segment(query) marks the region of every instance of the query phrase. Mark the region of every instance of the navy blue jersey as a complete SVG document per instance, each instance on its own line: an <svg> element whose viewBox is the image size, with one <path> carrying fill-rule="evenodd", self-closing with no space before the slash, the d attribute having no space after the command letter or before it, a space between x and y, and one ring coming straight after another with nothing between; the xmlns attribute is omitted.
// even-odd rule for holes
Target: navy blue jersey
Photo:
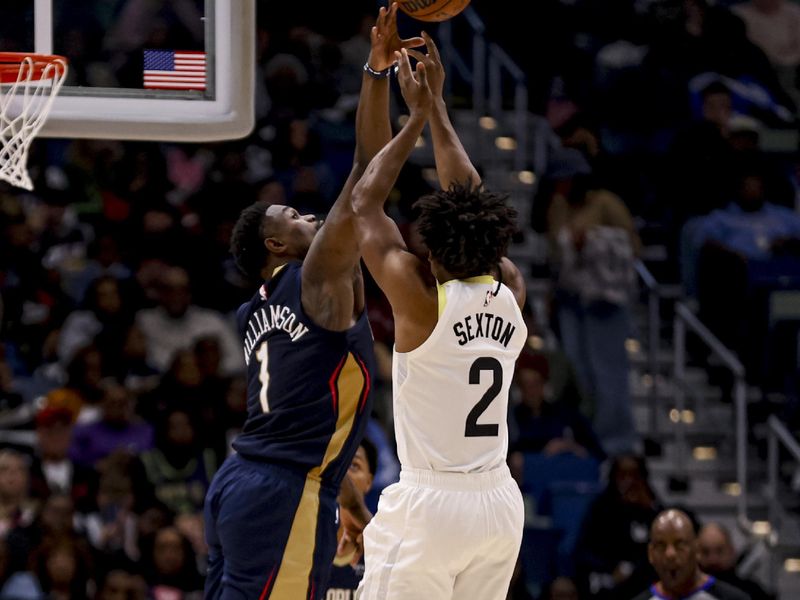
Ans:
<svg viewBox="0 0 800 600"><path fill-rule="evenodd" d="M248 381L247 420L233 447L241 456L298 468L320 478L324 484L339 485L362 438L371 407L370 388L374 366L373 341L365 311L353 327L343 332L330 331L315 325L303 310L301 300L301 263L291 263L284 267L247 303L241 306L237 314L238 327L243 339Z"/></svg>
<svg viewBox="0 0 800 600"><path fill-rule="evenodd" d="M352 566L347 563L340 565L335 561L331 571L326 594L323 600L354 600L356 591L364 573L365 568L363 556L356 566Z"/></svg>

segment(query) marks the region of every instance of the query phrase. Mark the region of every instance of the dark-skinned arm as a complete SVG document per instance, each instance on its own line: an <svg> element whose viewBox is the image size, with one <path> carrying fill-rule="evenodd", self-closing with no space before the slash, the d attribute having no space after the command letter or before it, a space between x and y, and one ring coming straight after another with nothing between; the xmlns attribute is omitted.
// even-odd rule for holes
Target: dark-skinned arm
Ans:
<svg viewBox="0 0 800 600"><path fill-rule="evenodd" d="M364 72L356 117L356 148L353 167L340 194L327 216L325 224L316 235L304 261L302 301L307 314L319 325L332 330L344 330L351 326L353 320L363 309L364 303L359 264L360 254L353 223L352 192L370 160L391 138L391 127L389 119L389 79L375 79ZM399 49L424 44L421 38L400 39L397 34L396 21L397 6L395 2L390 9L382 7L371 33L371 48L367 63L375 70L382 70L392 65L395 59L394 53Z"/></svg>
<svg viewBox="0 0 800 600"><path fill-rule="evenodd" d="M402 313L426 287L418 272L419 259L409 252L397 226L384 212L384 203L394 185L401 170L411 153L430 113L432 100L423 65L418 63L416 72L412 72L407 54L404 50L400 58L399 80L403 94L411 113L404 126L391 142L381 150L369 165L366 172L354 189L353 198L357 239L366 265L392 305L395 314Z"/></svg>
<svg viewBox="0 0 800 600"><path fill-rule="evenodd" d="M410 49L409 54L425 65L428 80L434 98L433 109L429 120L437 173L442 189L448 189L453 182L464 184L468 182L475 186L480 185L481 179L476 169L469 158L450 120L443 94L445 74L438 49L433 40L427 33L423 32L422 35L427 47L427 55Z"/></svg>

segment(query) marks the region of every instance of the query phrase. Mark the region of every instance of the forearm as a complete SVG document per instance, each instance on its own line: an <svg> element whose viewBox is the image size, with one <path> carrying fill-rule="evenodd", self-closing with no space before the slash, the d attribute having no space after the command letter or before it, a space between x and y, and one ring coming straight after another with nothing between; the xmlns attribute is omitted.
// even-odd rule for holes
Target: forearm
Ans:
<svg viewBox="0 0 800 600"><path fill-rule="evenodd" d="M389 78L377 79L370 76L365 72L362 77L362 84L356 116L356 145L355 164L364 169L377 154L391 139L391 125L389 119L389 105L390 93Z"/></svg>
<svg viewBox="0 0 800 600"><path fill-rule="evenodd" d="M362 215L372 211L381 210L384 202L393 187L402 168L412 151L424 127L425 121L424 117L412 114L397 136L378 153L368 166L366 172L356 186L354 191L353 206L356 215Z"/></svg>
<svg viewBox="0 0 800 600"><path fill-rule="evenodd" d="M446 190L454 182L465 183L470 180L473 185L479 185L481 181L480 176L469 158L449 118L446 105L443 99L439 98L435 101L430 122L436 167L441 187Z"/></svg>

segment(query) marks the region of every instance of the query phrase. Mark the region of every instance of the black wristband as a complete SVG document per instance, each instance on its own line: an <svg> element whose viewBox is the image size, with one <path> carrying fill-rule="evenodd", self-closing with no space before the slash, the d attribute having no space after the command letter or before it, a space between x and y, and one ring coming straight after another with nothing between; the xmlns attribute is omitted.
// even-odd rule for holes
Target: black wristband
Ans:
<svg viewBox="0 0 800 600"><path fill-rule="evenodd" d="M392 66L389 67L381 71L377 71L371 68L367 61L364 65L363 70L371 77L375 79L382 79L386 78L390 76L392 70Z"/></svg>

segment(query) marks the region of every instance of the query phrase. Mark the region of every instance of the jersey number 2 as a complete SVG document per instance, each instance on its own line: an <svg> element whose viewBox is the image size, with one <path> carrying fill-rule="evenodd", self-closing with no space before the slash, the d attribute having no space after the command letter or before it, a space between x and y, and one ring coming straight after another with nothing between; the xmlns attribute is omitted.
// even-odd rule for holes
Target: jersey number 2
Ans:
<svg viewBox="0 0 800 600"><path fill-rule="evenodd" d="M497 359L489 357L480 357L472 363L469 374L469 384L480 384L481 372L490 371L494 377L491 385L467 416L465 428L465 437L494 437L499 435L499 424L478 424L477 420L501 391L503 383L503 376L502 365Z"/></svg>

